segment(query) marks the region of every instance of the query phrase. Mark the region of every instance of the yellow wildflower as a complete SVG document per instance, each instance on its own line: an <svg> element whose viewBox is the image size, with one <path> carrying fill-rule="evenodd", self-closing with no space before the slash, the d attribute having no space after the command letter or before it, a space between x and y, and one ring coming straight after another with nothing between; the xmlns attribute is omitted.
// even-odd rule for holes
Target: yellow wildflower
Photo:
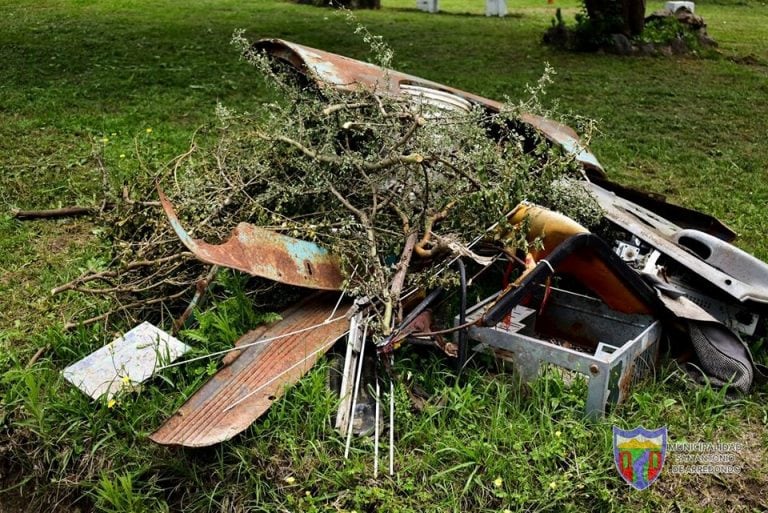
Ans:
<svg viewBox="0 0 768 513"><path fill-rule="evenodd" d="M292 485L295 483L296 479L292 476L289 476L284 479L284 480L288 485Z"/></svg>
<svg viewBox="0 0 768 513"><path fill-rule="evenodd" d="M110 399L107 404L107 407L111 409L117 404L117 401L114 399Z"/></svg>
<svg viewBox="0 0 768 513"><path fill-rule="evenodd" d="M549 487L553 490L557 487L557 483L555 481L551 481L553 482L550 482Z"/></svg>
<svg viewBox="0 0 768 513"><path fill-rule="evenodd" d="M151 127L147 127L149 128L146 128L146 133L152 133L153 129Z"/></svg>
<svg viewBox="0 0 768 513"><path fill-rule="evenodd" d="M498 477L493 481L494 487L499 488L503 485L503 479L500 477Z"/></svg>
<svg viewBox="0 0 768 513"><path fill-rule="evenodd" d="M562 436L561 435L561 430L560 432L559 430L555 432L555 436L558 437Z"/></svg>

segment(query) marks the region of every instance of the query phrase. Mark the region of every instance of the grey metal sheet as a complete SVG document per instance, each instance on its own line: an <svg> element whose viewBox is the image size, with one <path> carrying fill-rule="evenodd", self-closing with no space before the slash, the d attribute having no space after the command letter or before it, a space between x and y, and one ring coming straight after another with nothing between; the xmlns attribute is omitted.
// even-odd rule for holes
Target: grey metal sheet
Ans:
<svg viewBox="0 0 768 513"><path fill-rule="evenodd" d="M688 249L680 246L677 242L681 233L691 235L689 230L683 230L678 226L648 210L592 183L586 182L574 182L580 184L590 192L605 212L606 218L623 228L727 294L741 302L749 300L762 303L768 303L768 266L725 242L720 241L718 245L718 256L725 252L722 245L730 246L730 259L719 258L718 262L729 269L719 269L711 265ZM760 275L761 266L765 267L765 279L747 282L737 277L745 274L740 271L731 273L730 269L739 270L742 262L748 262L753 276ZM750 258L746 261L744 255ZM697 231L701 236L706 235Z"/></svg>
<svg viewBox="0 0 768 513"><path fill-rule="evenodd" d="M157 367L172 362L191 348L148 322L144 322L110 343L64 369L61 373L65 379L94 399L99 399L105 396L109 399L122 390L128 389L148 379Z"/></svg>

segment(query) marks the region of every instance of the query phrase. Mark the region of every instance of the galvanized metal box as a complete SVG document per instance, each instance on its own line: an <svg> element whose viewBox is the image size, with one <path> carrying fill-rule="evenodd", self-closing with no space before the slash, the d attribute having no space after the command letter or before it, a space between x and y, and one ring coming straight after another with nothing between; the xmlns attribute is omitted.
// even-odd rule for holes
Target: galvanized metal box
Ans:
<svg viewBox="0 0 768 513"><path fill-rule="evenodd" d="M416 0L416 6L419 10L431 13L437 13L439 10L438 0Z"/></svg>
<svg viewBox="0 0 768 513"><path fill-rule="evenodd" d="M469 327L469 339L480 342L476 350L492 350L496 356L512 362L523 381L530 381L536 378L543 364L550 364L583 374L588 380L588 392L586 400L586 414L593 418L603 416L608 405L621 403L639 381L653 374L658 356L659 346L662 331L660 322L651 316L625 314L611 309L597 299L552 287L542 309L546 289L540 287L534 293L530 305L542 310L538 312L532 308L517 306L511 313L510 318L493 327ZM482 315L484 308L493 298L489 298L469 309L467 320L473 320Z"/></svg>
<svg viewBox="0 0 768 513"><path fill-rule="evenodd" d="M486 16L497 16L502 17L506 16L508 12L506 0L486 0L486 11L485 9Z"/></svg>

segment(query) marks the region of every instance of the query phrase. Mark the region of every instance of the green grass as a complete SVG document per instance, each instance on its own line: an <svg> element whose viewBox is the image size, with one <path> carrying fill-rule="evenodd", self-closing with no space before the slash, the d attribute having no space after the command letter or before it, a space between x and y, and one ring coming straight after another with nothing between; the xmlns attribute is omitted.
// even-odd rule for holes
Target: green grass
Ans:
<svg viewBox="0 0 768 513"><path fill-rule="evenodd" d="M26 500L104 511L513 511L676 511L765 510L767 420L764 392L732 403L711 389L690 386L673 366L663 369L656 383L639 388L612 417L593 425L581 420L582 388L566 386L558 375L549 374L530 390L519 388L507 374L489 374L485 367L470 371L464 386L454 386L449 370L438 358L409 352L399 353L397 367L439 398L418 414L410 411L402 384L397 391L397 478L373 481L371 441L357 440L350 461L343 462L343 439L329 427L335 400L325 389L325 367L318 367L242 436L207 451L176 451L153 446L146 438L211 372L206 364L181 368L154 380L140 393L123 396L115 407L92 403L63 383L58 371L113 338L114 326L99 326L64 335L60 327L74 315L99 307L85 297L50 297L50 289L87 268L98 268L108 261L108 249L95 235L98 223L81 221L16 222L9 209L100 203L101 174L93 154L101 154L115 184L155 170L186 149L195 128L211 120L217 101L238 110L255 110L266 97L250 67L240 61L228 43L234 28L245 28L249 37L280 37L359 58L368 54L345 21L331 11L276 1L10 1L0 0L0 387L0 477ZM696 5L720 45L721 57L666 59L564 54L542 46L539 41L558 5L569 20L577 10L577 3L509 2L510 16L504 19L482 17L482 2L442 1L445 14L429 15L415 11L411 0L385 0L382 11L357 13L360 20L394 46L398 69L494 98L523 98L525 84L535 82L548 60L559 73L549 95L563 110L600 120L601 133L591 147L614 179L667 194L671 200L717 215L741 234L741 246L768 259L766 203L768 199L768 6L760 1L701 2ZM630 492L612 466L611 424L627 427L667 425L674 441L743 441L750 464L742 475L719 478L665 474L645 493ZM201 352L226 347L234 336L257 323L242 295L243 281L233 277L220 284L221 301L199 319L201 327L192 337ZM30 370L24 367L38 348L51 347Z"/></svg>

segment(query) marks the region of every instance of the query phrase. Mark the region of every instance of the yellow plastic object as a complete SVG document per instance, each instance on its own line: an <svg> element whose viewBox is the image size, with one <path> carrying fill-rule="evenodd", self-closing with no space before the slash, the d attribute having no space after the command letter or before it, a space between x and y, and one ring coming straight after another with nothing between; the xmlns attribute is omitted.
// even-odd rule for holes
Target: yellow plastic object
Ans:
<svg viewBox="0 0 768 513"><path fill-rule="evenodd" d="M542 245L532 244L526 256L525 269L511 286L518 286L527 274L535 267L536 263L544 259L564 241L578 234L588 232L588 230L567 216L529 203L521 203L509 216L510 223L518 229L527 228L526 240L532 243L538 239ZM569 275L588 287L610 307L625 313L650 314L648 306L629 289L616 273L590 250L585 250L573 254L560 263L554 271L558 274Z"/></svg>
<svg viewBox="0 0 768 513"><path fill-rule="evenodd" d="M527 220L527 230L526 239L532 243L538 239L542 242L542 247L531 247L530 252L536 262L545 257L562 242L576 234L589 232L588 230L572 219L564 215L533 204L520 203L510 215L509 220L513 226L519 226Z"/></svg>

